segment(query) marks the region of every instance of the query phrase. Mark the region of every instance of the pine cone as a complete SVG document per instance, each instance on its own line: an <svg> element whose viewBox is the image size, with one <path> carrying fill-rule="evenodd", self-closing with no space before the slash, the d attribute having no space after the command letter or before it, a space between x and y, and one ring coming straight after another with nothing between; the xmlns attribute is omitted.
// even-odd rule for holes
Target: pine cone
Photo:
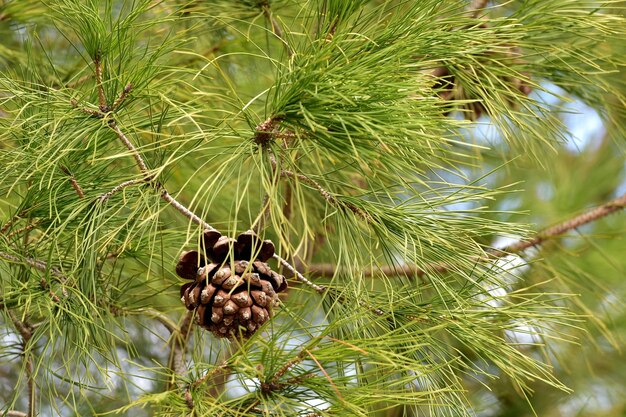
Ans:
<svg viewBox="0 0 626 417"><path fill-rule="evenodd" d="M204 254L193 251L183 253L176 267L176 272L180 277L195 280L180 287L181 300L189 310L196 310L196 320L199 325L220 337L231 337L240 334L244 337L249 337L271 317L271 309L277 300L277 293L285 290L288 286L285 277L273 271L266 262L274 253L274 245L268 240L263 241L251 231L242 233L236 240L223 236L214 229L204 231L202 246Z"/></svg>

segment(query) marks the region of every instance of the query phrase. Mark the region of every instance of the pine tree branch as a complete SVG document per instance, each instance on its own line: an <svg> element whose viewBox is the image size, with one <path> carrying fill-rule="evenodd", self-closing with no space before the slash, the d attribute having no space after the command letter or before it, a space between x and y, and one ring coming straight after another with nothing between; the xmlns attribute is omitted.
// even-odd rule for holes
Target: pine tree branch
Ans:
<svg viewBox="0 0 626 417"><path fill-rule="evenodd" d="M22 233L27 232L31 230L37 226L37 224L35 223L31 223L24 227L13 231L7 235L7 239L9 239L14 236Z"/></svg>
<svg viewBox="0 0 626 417"><path fill-rule="evenodd" d="M150 182L153 180L153 176L150 174L148 169L142 157L136 148L123 132L121 130L114 119L109 120L109 126L116 134L120 140L126 147L131 153L142 174L144 175L144 182Z"/></svg>
<svg viewBox="0 0 626 417"><path fill-rule="evenodd" d="M127 187L139 184L145 184L145 180L141 179L132 179L134 180L129 180L122 183L116 186L109 191L100 195L98 199L101 203L107 200L113 195Z"/></svg>
<svg viewBox="0 0 626 417"><path fill-rule="evenodd" d="M27 415L26 413L14 410L8 410L6 413L6 417L28 417L28 413Z"/></svg>
<svg viewBox="0 0 626 417"><path fill-rule="evenodd" d="M189 338L191 331L192 320L194 312L192 311L187 311L182 320L180 326L176 329L177 331L171 334L170 349L170 358L168 366L172 373L172 378L170 382L170 388L174 387L176 378L174 377L177 375L182 375L185 371L185 366L184 359L187 348Z"/></svg>
<svg viewBox="0 0 626 417"><path fill-rule="evenodd" d="M486 8L489 2L489 0L472 0L472 2L468 8L468 11L471 12L472 17L478 17L480 11Z"/></svg>
<svg viewBox="0 0 626 417"><path fill-rule="evenodd" d="M626 194L604 204L556 225L542 230L532 239L518 242L501 249L491 249L486 257L475 258L476 262L488 262L513 254L522 252L529 248L537 246L550 239L558 237L572 230L626 208ZM423 269L413 265L388 265L373 269L369 269L362 272L364 277L387 276L405 276L419 279L430 272L447 272L451 270L450 265L440 264L433 264ZM338 270L334 264L313 264L306 268L308 274L319 277L333 277Z"/></svg>
<svg viewBox="0 0 626 417"><path fill-rule="evenodd" d="M149 309L145 309L135 310L132 312L142 313L160 322L171 334L180 333L181 331L179 326L171 319L167 316L161 312L157 310L148 308Z"/></svg>
<svg viewBox="0 0 626 417"><path fill-rule="evenodd" d="M556 225L545 229L537 234L534 238L526 241L521 241L506 247L498 251L498 257L505 256L510 253L517 253L538 245L551 238L557 237L562 235L569 231L602 218L625 208L626 206L626 193L620 197Z"/></svg>
<svg viewBox="0 0 626 417"><path fill-rule="evenodd" d="M57 267L51 267L49 268L46 262L36 259L27 257L23 258L18 257L5 252L0 252L0 258L20 264L25 264L30 266L43 272L45 272L59 279L60 283L66 283L67 277L60 272ZM42 277L40 281L42 288L49 290L49 294L52 300L57 303L62 302L54 291L50 289L49 285L46 279ZM67 297L67 291L63 287L62 292L65 297Z"/></svg>
<svg viewBox="0 0 626 417"><path fill-rule="evenodd" d="M114 111L118 109L120 105L124 102L130 93L133 87L134 86L130 83L125 86L125 87L111 107L111 111Z"/></svg>
<svg viewBox="0 0 626 417"><path fill-rule="evenodd" d="M103 86L102 74L101 51L97 51L95 56L93 60L95 69L95 76L98 95L100 112L105 113L109 111L109 108L107 104Z"/></svg>
<svg viewBox="0 0 626 417"><path fill-rule="evenodd" d="M272 27L272 30L276 37L282 42L287 53L289 57L292 57L295 53L287 41L285 37L284 31L281 26L279 22L273 16L270 9L269 4L266 3L262 5L262 10L265 17L270 23Z"/></svg>
<svg viewBox="0 0 626 417"><path fill-rule="evenodd" d="M165 188L161 188L161 198L168 202L176 209L186 217L195 223L201 226L205 229L209 229L214 230L214 228L208 223L203 220L198 216L186 207L179 202L173 197L169 194Z"/></svg>
<svg viewBox="0 0 626 417"><path fill-rule="evenodd" d="M85 195L81 187L76 180L74 175L70 172L68 168L62 165L59 168L69 177L69 181L79 197L81 199L85 197Z"/></svg>
<svg viewBox="0 0 626 417"><path fill-rule="evenodd" d="M312 288L317 292L321 294L326 291L327 287L318 285L312 282L305 277L294 267L288 262L277 254L273 254L273 258L279 262L279 264L291 272L296 279L300 281L306 285Z"/></svg>
<svg viewBox="0 0 626 417"><path fill-rule="evenodd" d="M161 191L161 198L169 203L180 212L195 223L200 225L206 229L213 229L213 227L201 219L173 197L169 193L160 183L154 182L154 178L138 150L118 125L116 121L108 112L111 108L105 103L104 107L107 113L83 108L79 109L93 117L100 118L110 117L108 125L115 133L123 144L131 153L140 171L143 175L143 182L150 184L156 189ZM99 197L101 201L106 201L111 195L125 187L137 183L133 180L121 184L117 186L112 190L103 194ZM133 85L128 84L116 102L117 107L129 93ZM72 101L73 106L77 106L77 101ZM98 91L102 90L101 84L99 84ZM98 95L104 94L103 92Z"/></svg>
<svg viewBox="0 0 626 417"><path fill-rule="evenodd" d="M28 322L24 322L18 319L18 317L9 309L8 314L22 338L22 353L24 357L27 376L27 382L29 394L28 395L28 410L29 408L28 417L34 417L37 415L36 410L36 386L34 380L33 362L31 353L29 351L30 346L29 346L32 336L33 328Z"/></svg>
<svg viewBox="0 0 626 417"><path fill-rule="evenodd" d="M19 221L26 213L24 210L6 222L0 230L0 234L4 234L12 227L15 222Z"/></svg>
<svg viewBox="0 0 626 417"><path fill-rule="evenodd" d="M371 221L371 217L369 215L353 204L340 201L329 192L322 187L319 183L303 174L293 172L289 170L281 169L279 174L283 177L287 177L299 180L315 188L329 204L339 208L346 208L367 222ZM270 162L275 169L279 169L278 164L274 155L270 154Z"/></svg>

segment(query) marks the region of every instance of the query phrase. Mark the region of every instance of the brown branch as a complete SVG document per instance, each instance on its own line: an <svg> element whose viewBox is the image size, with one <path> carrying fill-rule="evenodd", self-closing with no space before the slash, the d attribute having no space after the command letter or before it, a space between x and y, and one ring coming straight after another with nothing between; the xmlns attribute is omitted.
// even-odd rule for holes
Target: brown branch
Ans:
<svg viewBox="0 0 626 417"><path fill-rule="evenodd" d="M471 4L469 5L468 10L471 14L472 17L476 18L482 10L486 8L488 4L489 0L472 0Z"/></svg>
<svg viewBox="0 0 626 417"><path fill-rule="evenodd" d="M532 247L538 246L547 240L558 237L572 230L626 208L626 193L620 197L556 225L547 228L537 233L534 238L520 241L501 249L490 250L486 256L476 258L475 262L487 262L513 254L522 252ZM447 272L451 270L451 265L441 264L429 264L427 268L422 269L414 265L384 266L373 269L366 270L362 272L365 277L386 276L403 276L419 278L431 272ZM320 277L333 277L338 269L332 264L313 264L306 269L310 275Z"/></svg>
<svg viewBox="0 0 626 417"><path fill-rule="evenodd" d="M12 218L6 222L0 230L0 234L3 234L11 228L15 222L19 221L26 213L27 212L23 211L18 214L17 214Z"/></svg>
<svg viewBox="0 0 626 417"><path fill-rule="evenodd" d="M308 351L306 349L302 349L297 355L288 361L282 366L269 378L261 382L260 386L260 390L263 394L267 395L274 391L280 390L287 386L292 385L287 382L289 381L281 382L279 381L284 375L287 372L294 366L302 362L304 359Z"/></svg>
<svg viewBox="0 0 626 417"><path fill-rule="evenodd" d="M205 229L214 229L211 225L203 220L189 209L183 205L170 195L165 188L162 188L161 194L161 198L168 202L177 210L193 222L201 226Z"/></svg>
<svg viewBox="0 0 626 417"><path fill-rule="evenodd" d="M172 377L170 383L170 388L173 388L176 380L176 375L182 375L185 370L184 358L186 351L191 330L193 311L188 311L183 317L182 321L176 332L172 333L170 341L170 348L171 352L168 366L172 373Z"/></svg>
<svg viewBox="0 0 626 417"><path fill-rule="evenodd" d="M329 292L334 292L334 290L329 288L325 286L318 285L314 283L309 280L294 267L280 256L274 253L273 258L275 259L285 268L290 271L297 280L314 289L317 293L323 294L328 291ZM359 301L359 305L379 316L383 316L387 314L386 312L378 308L374 307L363 301ZM347 301L344 296L340 294L336 294L338 300L345 302Z"/></svg>
<svg viewBox="0 0 626 417"><path fill-rule="evenodd" d="M525 241L521 241L501 249L497 254L498 257L506 256L507 254L521 252L531 247L539 245L548 239L562 235L569 231L589 223L626 208L626 193L624 195L604 204L554 226L547 228L540 232L532 239Z"/></svg>
<svg viewBox="0 0 626 417"><path fill-rule="evenodd" d="M127 84L118 97L111 107L111 111L114 111L118 109L120 105L124 102L130 93L133 87L134 86L131 83Z"/></svg>
<svg viewBox="0 0 626 417"><path fill-rule="evenodd" d="M299 271L288 262L277 254L273 254L273 258L279 262L279 264L291 272L296 279L308 286L314 289L317 293L323 294L327 289L327 287L318 285L312 282L302 275Z"/></svg>
<svg viewBox="0 0 626 417"><path fill-rule="evenodd" d="M32 354L29 352L30 346L29 346L33 331L32 327L28 322L24 322L18 319L16 315L11 311L9 310L8 314L22 338L22 354L24 355L25 365L27 376L27 383L29 392L28 399L28 410L29 408L28 417L34 417L37 415L36 410L36 386L34 380Z"/></svg>
<svg viewBox="0 0 626 417"><path fill-rule="evenodd" d="M103 86L102 73L103 67L101 60L101 51L97 51L95 56L93 60L95 68L96 87L97 87L99 102L99 107L101 113L107 113L110 109L107 104Z"/></svg>
<svg viewBox="0 0 626 417"><path fill-rule="evenodd" d="M85 195L81 187L76 180L74 175L70 172L68 168L62 165L59 168L69 177L69 181L79 197L81 199L85 197Z"/></svg>
<svg viewBox="0 0 626 417"><path fill-rule="evenodd" d="M31 230L37 226L37 224L33 223L31 223L24 227L17 230L13 231L7 235L7 239L24 232L27 232Z"/></svg>
<svg viewBox="0 0 626 417"><path fill-rule="evenodd" d="M287 41L285 37L284 32L280 24L274 17L271 12L270 8L268 4L263 4L262 9L263 13L265 17L270 23L272 27L272 30L276 37L282 42L287 53L289 57L292 57L295 53Z"/></svg>
<svg viewBox="0 0 626 417"><path fill-rule="evenodd" d="M132 179L134 180L129 180L122 183L116 186L108 192L101 194L98 198L99 202L104 202L110 198L111 196L127 187L134 185L140 184L144 184L146 180L142 179Z"/></svg>
<svg viewBox="0 0 626 417"><path fill-rule="evenodd" d="M219 365L214 368L203 376L192 383L191 386L192 388L196 388L204 383L209 379L222 372L226 372L230 369L230 365L228 359Z"/></svg>
<svg viewBox="0 0 626 417"><path fill-rule="evenodd" d="M109 127L115 132L118 137L126 147L131 153L142 174L144 175L144 180L149 183L153 178L148 169L142 157L136 148L123 132L121 130L115 121L112 118L109 122Z"/></svg>
<svg viewBox="0 0 626 417"><path fill-rule="evenodd" d="M0 252L0 258L20 264L25 264L30 266L43 272L46 272L55 277L58 278L61 283L66 283L67 277L60 272L57 267L49 267L46 262L37 259L25 257L24 259L4 252ZM52 300L57 303L60 303L60 299L55 292L51 290L47 281L42 277L39 284L45 289L49 289L49 294ZM62 292L65 297L68 297L67 291L63 287Z"/></svg>
<svg viewBox="0 0 626 417"><path fill-rule="evenodd" d="M280 176L297 179L317 189L317 190L328 203L336 207L343 208L347 208L365 221L371 221L371 217L358 207L353 204L341 201L340 201L334 196L322 187L319 183L303 174L293 172L289 170L282 169L280 172ZM272 161L272 165L276 167L277 163L273 156L270 160Z"/></svg>
<svg viewBox="0 0 626 417"><path fill-rule="evenodd" d="M14 410L8 410L6 413L6 417L28 417L28 413L27 415L26 413Z"/></svg>
<svg viewBox="0 0 626 417"><path fill-rule="evenodd" d="M191 390L205 383L209 378L216 382L212 385L211 394L215 399L217 396L215 386L220 384L220 382L224 383L226 378L226 373L231 369L229 363L232 354L227 357L227 359L200 378L195 381L186 388L183 397L188 408L193 411L195 407L191 393Z"/></svg>

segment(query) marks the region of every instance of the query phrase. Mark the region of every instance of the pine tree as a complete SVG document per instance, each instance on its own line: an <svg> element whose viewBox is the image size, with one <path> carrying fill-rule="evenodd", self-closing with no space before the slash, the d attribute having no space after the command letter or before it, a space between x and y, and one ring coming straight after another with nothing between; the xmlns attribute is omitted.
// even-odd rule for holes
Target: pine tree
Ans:
<svg viewBox="0 0 626 417"><path fill-rule="evenodd" d="M626 24L619 1L562 0L474 1L464 0L0 0L0 274L2 415L307 416L621 416L625 410L624 361L618 358L620 338L625 336L623 215L611 215L626 207L624 149L626 110ZM575 149L568 119L572 103L583 103L601 116L604 133Z"/></svg>

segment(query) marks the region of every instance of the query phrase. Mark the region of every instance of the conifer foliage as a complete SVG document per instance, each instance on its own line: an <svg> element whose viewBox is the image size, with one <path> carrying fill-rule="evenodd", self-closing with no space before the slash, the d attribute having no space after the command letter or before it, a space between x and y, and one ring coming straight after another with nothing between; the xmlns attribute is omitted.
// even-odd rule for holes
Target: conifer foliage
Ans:
<svg viewBox="0 0 626 417"><path fill-rule="evenodd" d="M620 415L626 405L624 387L613 382L625 366L602 366L599 358L616 356L626 317L615 301L626 294L622 278L626 268L619 240L626 224L619 212L626 206L624 148L626 113L626 24L619 1L563 0L0 0L0 415L301 416L525 416ZM604 129L597 143L573 151L567 103L577 103L598 114ZM585 392L606 391L608 400L585 409ZM571 358L584 350L599 379L592 384L590 371Z"/></svg>

